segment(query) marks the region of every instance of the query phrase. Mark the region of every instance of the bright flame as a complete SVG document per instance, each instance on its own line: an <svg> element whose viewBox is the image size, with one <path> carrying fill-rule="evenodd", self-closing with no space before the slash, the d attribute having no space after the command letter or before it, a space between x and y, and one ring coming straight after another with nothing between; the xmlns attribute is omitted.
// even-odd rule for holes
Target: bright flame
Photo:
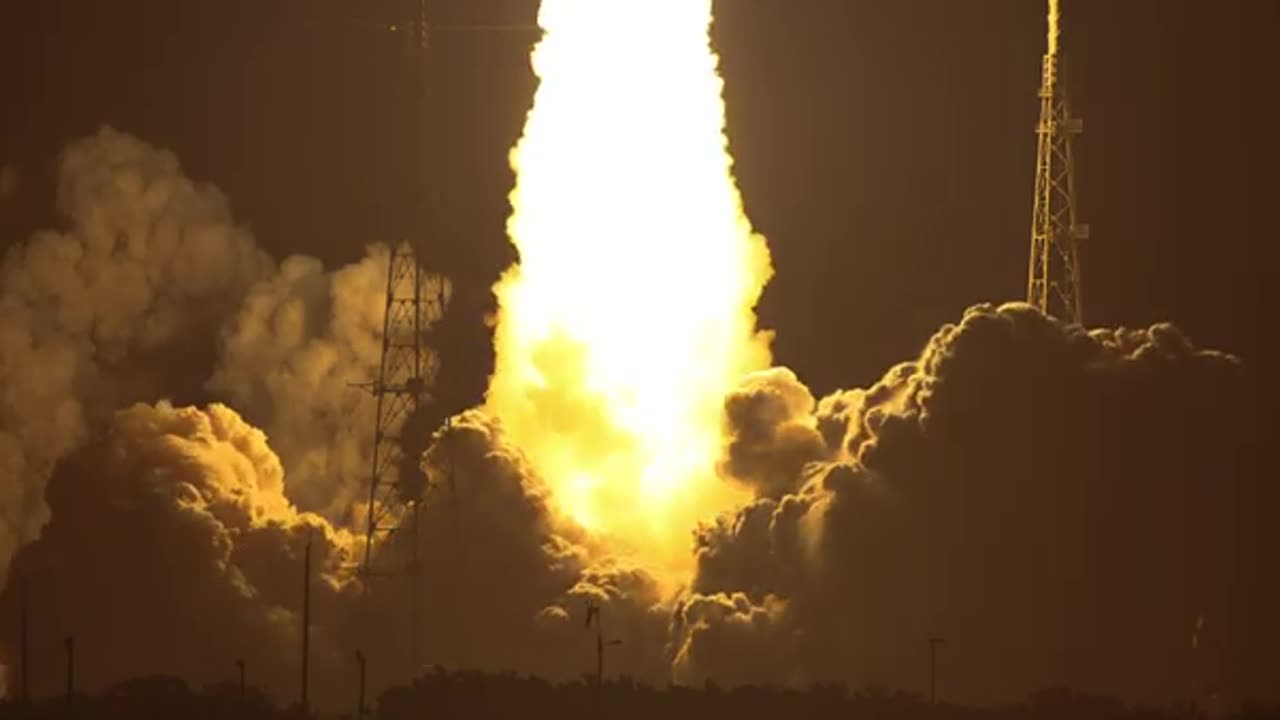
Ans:
<svg viewBox="0 0 1280 720"><path fill-rule="evenodd" d="M723 396L745 373L769 366L769 335L755 332L754 306L772 271L765 240L752 231L734 181L724 130L722 87L710 41L712 0L543 0L539 21L546 34L531 58L540 82L522 139L511 155L517 176L508 231L521 256L495 288L501 306L496 336L496 366L487 405L553 488L558 509L655 569L679 575L690 568L690 532L698 521L745 499L742 491L715 477Z"/></svg>

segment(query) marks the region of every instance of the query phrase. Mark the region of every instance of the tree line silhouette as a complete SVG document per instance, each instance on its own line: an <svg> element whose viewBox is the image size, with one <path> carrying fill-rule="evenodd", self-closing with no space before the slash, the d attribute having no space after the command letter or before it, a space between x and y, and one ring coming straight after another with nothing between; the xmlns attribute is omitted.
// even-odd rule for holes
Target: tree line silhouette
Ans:
<svg viewBox="0 0 1280 720"><path fill-rule="evenodd" d="M845 718L873 720L1280 720L1280 707L1247 706L1217 715L1189 703L1178 707L1133 707L1113 698L1055 687L1034 693L1024 702L990 709L932 702L920 695L872 688L852 692L840 685L816 685L806 690L751 686L723 689L710 682L701 688L671 686L656 688L624 677L602 683L587 675L582 681L558 684L534 677L435 668L407 686L390 688L363 715L364 720L419 720L425 718L493 719L506 718L571 720L606 717L610 720L706 720L716 718L785 720L807 718ZM0 703L0 720L87 719L298 720L302 718L356 720L356 699L350 712L308 713L297 707L278 707L260 690L231 683L196 689L178 677L153 676L128 680L98 693L46 699L26 704L11 700Z"/></svg>

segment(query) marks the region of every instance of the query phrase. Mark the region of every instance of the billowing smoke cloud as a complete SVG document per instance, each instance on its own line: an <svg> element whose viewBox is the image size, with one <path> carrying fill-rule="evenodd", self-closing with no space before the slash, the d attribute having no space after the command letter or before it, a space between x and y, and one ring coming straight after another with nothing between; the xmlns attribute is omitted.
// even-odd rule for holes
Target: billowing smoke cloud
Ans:
<svg viewBox="0 0 1280 720"><path fill-rule="evenodd" d="M1277 661L1265 649L1280 638L1274 607L1280 598L1279 538L1266 519L1280 492L1259 463L1252 377L1235 359L1195 348L1172 326L1158 325L1144 331L1069 329L1021 305L974 307L959 324L939 330L916 362L895 368L866 392L844 392L820 401L811 418L785 422L819 428L834 459L808 468L802 489L779 499L765 491L756 503L700 533L697 577L675 623L676 672L688 678L825 680L923 690L929 636L944 635L942 688L949 698L982 702L1013 699L1037 688L1059 684L1163 703L1212 686L1239 697L1274 698ZM756 443L747 470L734 464L732 444L727 466L752 477L759 467L796 467L795 442L776 432L777 444ZM755 420L736 418L735 426L779 425L778 403L759 403ZM1188 641L1201 614L1217 623L1216 640ZM747 648L773 647L767 668Z"/></svg>
<svg viewBox="0 0 1280 720"><path fill-rule="evenodd" d="M725 428L726 444L720 470L722 474L749 484L759 496L778 498L795 490L802 470L808 463L824 459L830 454L814 417L815 401L811 393L789 369L776 368L749 375L740 387L730 392L725 401Z"/></svg>
<svg viewBox="0 0 1280 720"><path fill-rule="evenodd" d="M294 255L278 266L257 247L251 234L232 219L226 199L216 188L186 179L175 155L108 128L71 145L61 156L58 205L67 229L41 232L9 249L0 276L0 472L19 481L0 486L0 571L20 538L29 538L45 519L41 489L54 464L109 418L111 412L132 402L171 398L180 401L228 400L252 422L265 428L286 466L291 499L333 520L344 519L367 475L373 406L352 384L377 378L388 250L373 245L363 260L330 273L316 259Z"/></svg>
<svg viewBox="0 0 1280 720"><path fill-rule="evenodd" d="M185 179L174 157L121 133L107 130L73 145L63 157L60 202L70 230L39 233L7 255L2 296L0 458L13 481L3 485L7 529L5 559L19 535L26 538L0 600L0 612L11 617L22 586L32 593L36 694L50 691L62 635L75 632L81 643L81 684L89 689L135 675L173 671L197 683L231 678L236 657L247 660L251 680L286 702L296 693L302 548L308 533L316 533L317 590L312 641L318 701L344 687L358 646L370 657L374 688L407 679L408 594L401 582L376 582L362 594L355 579L364 540L347 532L364 518L347 516L365 487L373 403L349 382L375 379L380 351L387 249L375 245L361 262L329 273L314 259L292 256L277 267L232 220L220 193ZM650 576L615 559L573 526L551 516L546 487L493 419L469 411L440 433L424 462L434 484L421 518L423 661L571 678L592 666L594 638L581 625L587 598L603 607L607 633L626 642L609 667L653 680L665 676L666 594ZM232 403L201 409L142 404L114 413L136 401L211 397ZM388 546L382 560L402 564L409 556L401 541ZM409 444L427 449L432 428L413 428ZM13 658L15 628L6 622L2 655Z"/></svg>
<svg viewBox="0 0 1280 720"><path fill-rule="evenodd" d="M77 638L79 674L83 688L93 688L143 674L173 673L194 681L214 682L234 677L234 659L244 659L254 681L276 690L294 687L299 670L298 645L304 548L312 537L314 667L318 678L332 678L346 663L348 608L357 592L352 579L359 547L355 539L316 516L300 513L283 497L283 469L263 435L228 408L216 405L203 409L139 405L117 413L106 432L65 458L50 480L47 495L52 517L37 539L17 553L0 605L6 617L15 617L20 586L25 583L31 597L33 692L42 697L58 691L61 637L73 635ZM14 623L4 623L5 647L14 647Z"/></svg>
<svg viewBox="0 0 1280 720"><path fill-rule="evenodd" d="M423 662L571 678L594 668L595 630L583 628L588 600L603 608L609 673L686 682L836 682L920 689L930 636L944 635L942 693L956 700L1006 700L1054 683L1160 701L1206 686L1266 699L1277 668L1268 648L1280 639L1277 533L1266 524L1280 491L1259 465L1254 378L1233 358L1196 349L1174 329L1078 331L1013 305L975 308L936 334L917 360L894 367L876 385L816 399L791 372L779 368L749 375L724 401L720 472L755 493L753 502L695 533L696 574L680 596L554 512L551 491L494 417L468 410L433 435L429 422L410 431L431 482L420 525L422 623L418 638ZM406 679L409 623L404 582L376 580L363 594L354 574L363 550L348 513L363 486L373 405L346 383L375 377L387 249L375 246L360 263L331 272L304 256L275 265L233 221L219 192L185 179L173 156L110 129L72 145L62 160L59 202L68 229L37 234L9 252L0 271L0 505L0 558L25 538L0 599L0 615L12 617L20 586L31 590L38 694L56 682L61 636L76 633L85 688L151 672L176 672L195 682L229 679L235 657L247 659L251 678L285 701L296 696L302 546L315 536L314 677L318 703L343 702L357 646L370 657L373 688ZM209 395L232 404L201 409L130 403L204 400ZM403 539L385 548L388 563L408 561ZM12 658L14 627L4 623L2 660Z"/></svg>
<svg viewBox="0 0 1280 720"><path fill-rule="evenodd" d="M366 596L356 579L363 548L362 539L316 515L300 512L286 499L283 467L261 433L224 405L198 409L137 405L116 415L104 433L63 459L47 487L52 520L15 558L8 586L0 597L0 613L13 617L23 585L32 593L35 693L54 693L61 676L57 643L69 633L79 638L81 685L89 690L145 673L175 673L197 684L234 678L234 659L246 659L252 680L281 701L291 701L297 690L303 547L314 536L312 649L315 702L327 708L345 700L356 647L370 656L374 689L408 679L409 597L402 578L376 578ZM470 411L440 434L426 460L432 477L444 483L451 472L460 480L454 494L439 483L423 513L420 533L423 574L420 643L423 663L574 677L594 666L594 635L581 627L587 598L605 607L607 634L626 643L611 659L610 670L657 681L665 677L664 638L670 611L657 584L644 573L609 560L571 528L558 529L547 508L545 490L493 420ZM393 542L379 555L380 570L395 568L408 559L407 548ZM14 624L5 623L3 646L15 648Z"/></svg>
<svg viewBox="0 0 1280 720"><path fill-rule="evenodd" d="M663 655L668 609L663 606L663 592L653 578L610 557L606 548L595 546L580 528L552 514L548 486L533 472L527 458L505 438L500 423L476 410L455 417L448 428L437 435L424 465L436 491L424 512L426 586L433 588L426 604L431 620L426 640L435 643L442 665L528 672L550 677L575 677L593 666L595 634L584 631L586 601L602 606L606 634L624 641L624 648L612 655L610 670L648 679L665 678Z"/></svg>
<svg viewBox="0 0 1280 720"><path fill-rule="evenodd" d="M674 681L685 685L700 686L710 680L723 684L773 686L797 681L794 638L782 620L787 608L786 602L775 595L765 594L760 601L754 601L744 592L693 595L677 609L671 629L675 644L671 673ZM713 676L707 671L710 666L718 672ZM735 658L734 663L726 663L725 658Z"/></svg>
<svg viewBox="0 0 1280 720"><path fill-rule="evenodd" d="M355 384L376 380L380 360L389 251L385 245L374 245L362 261L328 273L317 259L301 256L286 258L277 274L254 287L222 332L218 364L208 388L265 430L288 471L286 480L290 497L302 507L319 512L336 521L344 520L361 499L354 494L364 488L370 471L375 405ZM421 430L423 445L433 428ZM432 277L428 293L442 281Z"/></svg>
<svg viewBox="0 0 1280 720"><path fill-rule="evenodd" d="M176 157L127 135L108 129L71 145L60 158L58 206L66 228L41 232L9 249L0 268L0 471L7 480L0 486L0 505L5 521L0 532L0 569L20 538L30 537L44 519L41 497L43 483L56 461L85 439L88 429L122 404L163 394L181 395L197 390L203 378L189 373L186 358L211 355L214 329L238 304L248 287L271 272L271 261L256 248L250 235L232 220L226 200L216 188L191 182L182 174Z"/></svg>

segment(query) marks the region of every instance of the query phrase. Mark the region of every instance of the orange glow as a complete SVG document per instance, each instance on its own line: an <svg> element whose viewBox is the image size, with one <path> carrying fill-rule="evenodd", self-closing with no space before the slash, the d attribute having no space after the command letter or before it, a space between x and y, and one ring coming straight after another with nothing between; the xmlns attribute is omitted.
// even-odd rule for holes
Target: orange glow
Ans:
<svg viewBox="0 0 1280 720"><path fill-rule="evenodd" d="M508 232L521 257L495 287L501 309L495 342L497 361L487 405L553 488L557 509L669 578L689 570L691 532L696 522L745 499L743 491L718 479L714 474L723 396L744 373L769 366L769 336L756 331L753 307L772 272L765 240L753 231L743 211L724 134L722 83L709 41L712 0L543 0L539 20L546 34L531 58L540 83L523 137L511 155L517 177Z"/></svg>

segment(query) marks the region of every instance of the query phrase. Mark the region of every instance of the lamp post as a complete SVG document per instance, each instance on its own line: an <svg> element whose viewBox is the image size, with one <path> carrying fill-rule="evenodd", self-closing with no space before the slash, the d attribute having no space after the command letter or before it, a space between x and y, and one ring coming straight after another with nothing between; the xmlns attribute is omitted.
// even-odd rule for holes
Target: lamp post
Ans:
<svg viewBox="0 0 1280 720"><path fill-rule="evenodd" d="M930 705L936 704L936 683L937 661L937 646L944 642L943 638L937 637L932 637L928 640L930 647Z"/></svg>

